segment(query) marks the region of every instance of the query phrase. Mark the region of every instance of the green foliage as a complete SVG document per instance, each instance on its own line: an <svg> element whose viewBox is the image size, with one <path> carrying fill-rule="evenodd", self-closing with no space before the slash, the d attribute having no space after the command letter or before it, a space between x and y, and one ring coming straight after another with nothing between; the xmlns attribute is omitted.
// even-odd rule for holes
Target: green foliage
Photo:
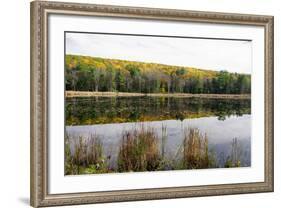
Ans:
<svg viewBox="0 0 281 208"><path fill-rule="evenodd" d="M65 144L65 175L85 174L98 173L103 173L110 172L103 153L103 146L98 136L94 135L87 139L86 139L81 136L78 138L76 138L77 143L75 143L73 149L75 150L71 153L70 143L70 139L67 134Z"/></svg>
<svg viewBox="0 0 281 208"><path fill-rule="evenodd" d="M65 142L65 173L66 175L73 174L78 174L78 170L77 166L73 163L73 159L70 148L69 137L70 136L66 135Z"/></svg>
<svg viewBox="0 0 281 208"><path fill-rule="evenodd" d="M244 74L230 73L226 71L222 71L218 72L209 70L205 70L188 67L170 66L161 64L137 62L121 60L107 59L93 57L70 55L66 55L65 62L66 76L66 90L83 91L107 91L130 92L155 93L208 93L231 94L245 94L251 92L251 76Z"/></svg>

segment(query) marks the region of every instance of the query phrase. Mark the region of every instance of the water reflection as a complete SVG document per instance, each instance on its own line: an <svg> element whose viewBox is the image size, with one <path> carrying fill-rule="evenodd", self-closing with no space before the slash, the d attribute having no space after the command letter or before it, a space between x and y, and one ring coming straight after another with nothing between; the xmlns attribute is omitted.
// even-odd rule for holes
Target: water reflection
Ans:
<svg viewBox="0 0 281 208"><path fill-rule="evenodd" d="M220 120L225 120L228 116L233 115L240 116L244 114L251 114L251 101L249 100L210 99L186 98L160 97L96 97L92 98L66 98L66 125L87 125L96 124L119 123L133 122L148 121L177 120L183 121L185 119L215 116Z"/></svg>
<svg viewBox="0 0 281 208"><path fill-rule="evenodd" d="M96 173L111 172L184 169L197 168L247 167L251 166L251 100L206 99L162 97L96 97L92 98L66 98L66 161L67 174ZM82 141L86 138L92 138L87 141Z"/></svg>
<svg viewBox="0 0 281 208"><path fill-rule="evenodd" d="M236 138L241 146L241 162L240 166L250 166L251 162L251 150L250 146L251 142L251 115L243 115L241 116L230 116L223 121L218 120L216 116L193 119L184 119L183 121L177 120L171 120L147 122L143 122L141 126L139 123L104 124L79 126L67 126L66 131L70 138L70 142L72 145L76 142L75 140L80 136L87 138L93 135L99 135L102 141L104 149L106 155L111 157L111 166L115 167L117 163L118 148L120 145L123 132L129 131L133 129L139 128L143 125L148 126L152 126L156 131L158 135L158 138L162 138L162 129L164 125L166 127L167 137L164 148L165 156L170 159L175 158L179 151L184 139L184 128L198 128L202 134L207 134L210 151L214 152L217 158L219 158L218 163L218 167L223 167L227 159L227 156L231 154L231 144L234 138ZM161 142L159 142L160 146Z"/></svg>

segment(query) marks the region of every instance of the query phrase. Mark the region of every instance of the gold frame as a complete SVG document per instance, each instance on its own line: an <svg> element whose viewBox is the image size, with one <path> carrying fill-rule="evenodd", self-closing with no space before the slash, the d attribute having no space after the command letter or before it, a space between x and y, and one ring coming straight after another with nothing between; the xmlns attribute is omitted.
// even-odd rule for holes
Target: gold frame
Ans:
<svg viewBox="0 0 281 208"><path fill-rule="evenodd" d="M274 91L273 86L273 16L266 16L242 14L235 14L206 12L144 8L113 6L55 2L35 1L31 3L31 148L31 205L35 207L62 205L71 205L127 201L145 200L175 198L202 196L235 194L265 192L272 192L274 188L273 175L273 98ZM178 187L135 190L113 191L81 193L67 194L48 194L47 150L48 146L48 82L47 59L47 18L49 14L87 15L94 16L120 17L129 18L137 18L155 20L184 21L191 22L217 23L243 25L256 25L264 27L265 31L265 95L265 136L265 165L264 170L265 174L265 178L264 182L233 184Z"/></svg>

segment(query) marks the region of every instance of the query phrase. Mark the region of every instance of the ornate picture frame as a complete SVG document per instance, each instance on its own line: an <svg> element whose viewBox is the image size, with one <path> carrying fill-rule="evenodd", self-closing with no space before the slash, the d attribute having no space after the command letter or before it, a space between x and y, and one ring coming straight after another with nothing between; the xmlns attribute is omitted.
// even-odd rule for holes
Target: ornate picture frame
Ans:
<svg viewBox="0 0 281 208"><path fill-rule="evenodd" d="M273 17L257 15L191 11L163 9L115 6L72 3L51 2L47 1L35 1L31 3L31 149L31 205L34 207L84 204L129 201L161 199L206 196L236 194L254 193L263 192L271 192L274 190L273 137L273 123L274 119L273 104L274 85L273 78L273 53L274 49L273 38ZM234 26L238 26L261 27L264 31L264 42L262 43L264 47L264 94L259 95L264 97L264 109L258 109L263 112L264 120L264 180L257 182L233 183L183 186L133 189L119 190L96 191L65 193L56 193L54 194L49 192L50 178L49 161L50 155L49 149L50 147L49 138L51 134L49 115L49 95L51 82L49 73L50 67L48 62L50 53L48 49L50 23L48 17L51 15L62 15L78 17L103 17L152 21L189 23L204 24L220 24Z"/></svg>

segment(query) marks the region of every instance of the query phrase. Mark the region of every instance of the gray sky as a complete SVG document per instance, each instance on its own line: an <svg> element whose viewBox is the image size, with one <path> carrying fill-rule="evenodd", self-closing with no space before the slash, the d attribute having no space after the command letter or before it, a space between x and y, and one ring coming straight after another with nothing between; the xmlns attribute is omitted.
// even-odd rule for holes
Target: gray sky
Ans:
<svg viewBox="0 0 281 208"><path fill-rule="evenodd" d="M204 69L218 70L226 70L230 72L246 73L250 75L252 68L252 41L246 41L220 40L207 39L185 38L157 37L139 36L117 35L94 34L80 33L66 33L66 54L71 54L125 60L158 63L171 65L193 67Z"/></svg>

